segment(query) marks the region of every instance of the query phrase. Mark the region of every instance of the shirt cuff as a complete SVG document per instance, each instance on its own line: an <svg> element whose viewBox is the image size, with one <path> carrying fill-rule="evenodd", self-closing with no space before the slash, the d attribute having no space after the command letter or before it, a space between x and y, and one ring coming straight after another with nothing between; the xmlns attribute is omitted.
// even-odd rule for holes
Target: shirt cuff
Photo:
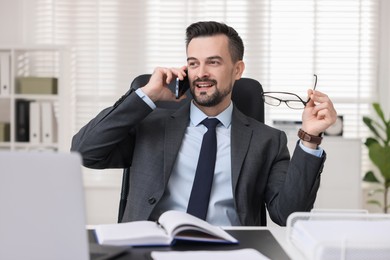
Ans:
<svg viewBox="0 0 390 260"><path fill-rule="evenodd" d="M321 157L323 153L323 149L320 147L319 147L316 149L312 149L307 147L303 145L301 139L299 142L299 145L304 151L317 157Z"/></svg>
<svg viewBox="0 0 390 260"><path fill-rule="evenodd" d="M138 88L135 92L150 108L154 110L156 107L155 103L141 90L143 89Z"/></svg>

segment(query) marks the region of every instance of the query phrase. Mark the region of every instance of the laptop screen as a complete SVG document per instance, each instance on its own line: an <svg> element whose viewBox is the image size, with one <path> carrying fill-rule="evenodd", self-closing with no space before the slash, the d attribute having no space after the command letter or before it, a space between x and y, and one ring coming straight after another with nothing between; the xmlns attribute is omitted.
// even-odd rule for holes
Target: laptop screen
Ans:
<svg viewBox="0 0 390 260"><path fill-rule="evenodd" d="M0 157L0 259L76 259L85 260L89 259L87 234L85 226L86 222L81 167L81 157L75 153L2 151Z"/></svg>

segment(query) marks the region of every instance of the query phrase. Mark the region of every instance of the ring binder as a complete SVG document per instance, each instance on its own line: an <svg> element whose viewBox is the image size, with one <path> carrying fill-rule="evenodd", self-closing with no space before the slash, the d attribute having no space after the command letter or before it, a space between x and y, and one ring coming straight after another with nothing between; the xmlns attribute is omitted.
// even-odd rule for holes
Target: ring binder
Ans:
<svg viewBox="0 0 390 260"><path fill-rule="evenodd" d="M10 94L10 54L5 52L1 53L0 51L0 96L9 96Z"/></svg>

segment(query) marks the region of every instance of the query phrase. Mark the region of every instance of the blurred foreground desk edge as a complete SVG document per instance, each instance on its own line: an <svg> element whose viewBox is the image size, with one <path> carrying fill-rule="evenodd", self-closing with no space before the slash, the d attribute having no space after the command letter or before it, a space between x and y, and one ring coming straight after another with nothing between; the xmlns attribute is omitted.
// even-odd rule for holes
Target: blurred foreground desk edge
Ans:
<svg viewBox="0 0 390 260"><path fill-rule="evenodd" d="M151 259L150 252L155 251L169 251L173 250L178 251L186 251L205 250L210 251L225 250L223 251L247 248L254 248L269 258L281 260L288 259L292 259L285 251L287 245L285 237L285 227L273 227L270 229L263 227L236 227L230 228L226 228L226 230L241 242L237 245L225 245L205 243L181 242L177 242L174 246L168 247L141 247L129 248L128 253L113 259L124 260L132 260ZM93 230L88 229L90 243L96 243L95 235Z"/></svg>

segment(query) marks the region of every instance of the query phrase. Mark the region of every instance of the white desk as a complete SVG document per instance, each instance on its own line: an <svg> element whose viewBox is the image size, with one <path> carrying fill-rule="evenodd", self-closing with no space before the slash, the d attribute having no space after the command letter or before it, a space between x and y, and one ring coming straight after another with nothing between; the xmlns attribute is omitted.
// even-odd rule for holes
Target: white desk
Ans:
<svg viewBox="0 0 390 260"><path fill-rule="evenodd" d="M305 259L305 256L296 248L290 243L287 240L286 232L287 228L285 227L275 226L271 226L273 227L224 227L225 230L270 230L272 234L279 243L289 257L293 260L300 260Z"/></svg>

